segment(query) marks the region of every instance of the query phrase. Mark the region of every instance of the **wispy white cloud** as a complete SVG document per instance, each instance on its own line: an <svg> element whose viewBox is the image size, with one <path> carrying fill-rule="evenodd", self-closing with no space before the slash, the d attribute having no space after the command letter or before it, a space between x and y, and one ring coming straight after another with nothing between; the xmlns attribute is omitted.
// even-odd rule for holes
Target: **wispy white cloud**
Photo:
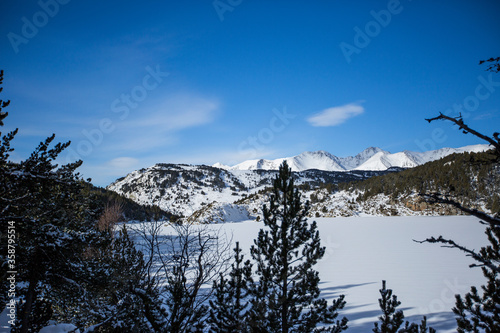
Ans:
<svg viewBox="0 0 500 333"><path fill-rule="evenodd" d="M135 158L129 157L119 157L111 160L106 163L109 167L116 169L126 169L136 167L139 162L139 160Z"/></svg>
<svg viewBox="0 0 500 333"><path fill-rule="evenodd" d="M238 164L244 161L249 160L265 158L270 158L279 154L275 150L267 148L261 148L259 149L249 149L234 151L221 151L211 154L203 155L204 161L209 161L211 165L218 162L230 166Z"/></svg>
<svg viewBox="0 0 500 333"><path fill-rule="evenodd" d="M337 126L343 123L350 118L357 116L364 113L364 107L358 102L338 106L325 109L318 113L308 118L307 121L313 126L318 127L322 127Z"/></svg>
<svg viewBox="0 0 500 333"><path fill-rule="evenodd" d="M215 119L219 105L218 101L190 94L181 94L172 96L142 112L140 119L128 122L125 125L136 129L140 127L161 129L164 131L177 131L210 123Z"/></svg>
<svg viewBox="0 0 500 333"><path fill-rule="evenodd" d="M489 112L487 113L485 113L479 114L472 119L474 120L484 120L494 118L497 116L493 113Z"/></svg>
<svg viewBox="0 0 500 333"><path fill-rule="evenodd" d="M118 121L114 122L116 128L110 135L109 141L106 137L106 147L102 147L107 151L120 152L124 152L156 150L179 143L178 137L178 133L187 130L212 123L216 118L219 111L219 104L217 100L204 97L190 93L181 93L155 102L142 109L138 109L133 111L128 119L122 122Z"/></svg>

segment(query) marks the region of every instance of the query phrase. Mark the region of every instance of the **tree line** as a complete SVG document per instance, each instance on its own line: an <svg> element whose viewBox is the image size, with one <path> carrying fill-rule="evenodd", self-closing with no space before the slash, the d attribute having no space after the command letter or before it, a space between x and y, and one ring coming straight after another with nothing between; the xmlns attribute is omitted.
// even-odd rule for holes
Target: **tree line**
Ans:
<svg viewBox="0 0 500 333"><path fill-rule="evenodd" d="M500 213L500 198L499 194L500 188L500 170L494 150L480 153L462 153L449 155L441 159L399 172L373 177L362 181L339 184L339 190L356 191L361 193L359 200L365 201L379 194L384 194L396 199L416 193L421 194L438 192L453 198L458 201L471 205L476 202L484 202L487 208L493 213Z"/></svg>

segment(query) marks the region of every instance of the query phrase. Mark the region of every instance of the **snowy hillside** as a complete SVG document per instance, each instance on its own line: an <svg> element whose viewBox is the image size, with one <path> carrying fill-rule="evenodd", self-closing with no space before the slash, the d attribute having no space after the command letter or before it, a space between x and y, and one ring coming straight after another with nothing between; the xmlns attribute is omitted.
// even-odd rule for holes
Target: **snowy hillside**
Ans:
<svg viewBox="0 0 500 333"><path fill-rule="evenodd" d="M464 214L459 210L448 205L438 204L429 205L417 192L407 196L401 196L396 199L389 195L381 194L362 200L364 192L340 191L330 193L325 189L319 189L302 192L303 198L310 201L311 207L308 217L372 217L395 216L428 216L459 215ZM186 221L197 223L220 223L233 220L234 216L238 217L234 220L238 222L249 218L260 221L262 217L262 208L269 200L267 193L256 193L231 204L223 203L214 203L204 206L192 214ZM480 206L481 210L486 210L484 206ZM238 214L233 213L237 210Z"/></svg>
<svg viewBox="0 0 500 333"><path fill-rule="evenodd" d="M459 148L446 148L425 152L416 152L406 151L393 154L376 147L371 147L366 149L355 156L345 157L341 158L324 151L306 152L300 154L296 156L271 160L260 159L256 160L249 160L233 166L227 166L217 163L213 166L230 170L278 170L280 164L285 160L293 171L302 171L310 169L315 169L328 171L369 170L386 170L392 167L411 168L432 161L439 159L454 153L473 152L482 152L491 148L487 145L472 145Z"/></svg>
<svg viewBox="0 0 500 333"><path fill-rule="evenodd" d="M107 189L116 192L144 205L155 205L174 214L182 216L189 216L200 210L215 209L214 203L223 204L230 204L259 192L272 185L272 181L278 171L268 170L228 170L207 166L200 166L173 164L157 164L151 167L135 171L109 185ZM295 173L296 185L307 184L315 188L320 184L336 183L364 179L388 172L372 171L333 172L312 170ZM218 216L215 210L211 215Z"/></svg>

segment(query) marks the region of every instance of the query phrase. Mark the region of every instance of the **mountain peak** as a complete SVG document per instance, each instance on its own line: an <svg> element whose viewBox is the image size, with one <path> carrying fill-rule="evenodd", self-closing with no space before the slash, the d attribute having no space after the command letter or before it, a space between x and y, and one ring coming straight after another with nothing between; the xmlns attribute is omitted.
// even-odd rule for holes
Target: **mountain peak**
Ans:
<svg viewBox="0 0 500 333"><path fill-rule="evenodd" d="M356 155L357 156L370 156L370 157L376 154L381 152L385 154L390 154L390 152L384 150L378 147L371 147L364 149L364 150Z"/></svg>
<svg viewBox="0 0 500 333"><path fill-rule="evenodd" d="M218 162L214 164L213 163L212 167L222 169L228 169L231 167L229 166Z"/></svg>

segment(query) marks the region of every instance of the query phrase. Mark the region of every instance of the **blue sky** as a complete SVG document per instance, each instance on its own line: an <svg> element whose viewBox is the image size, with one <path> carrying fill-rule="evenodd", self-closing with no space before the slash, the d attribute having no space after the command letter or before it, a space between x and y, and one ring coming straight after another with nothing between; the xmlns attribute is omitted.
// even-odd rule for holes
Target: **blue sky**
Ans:
<svg viewBox="0 0 500 333"><path fill-rule="evenodd" d="M13 160L25 159L38 143L54 132L58 141L72 141L71 147L61 156L61 163L80 158L85 162L80 170L84 177L91 177L94 184L104 186L131 171L160 162L171 163L212 164L216 162L232 165L247 159L293 156L304 151L325 150L337 156L354 155L368 147L376 146L392 152L407 150L419 151L448 147L458 147L482 142L444 122L428 124L424 119L442 113L456 116L461 109L467 124L489 135L500 128L500 75L488 73L478 60L500 56L500 2L452 0L435 2L422 0L358 1L252 1L248 0L168 1L112 1L43 0L0 3L0 68L5 70L3 99L10 99L9 114L2 132L20 127L14 144Z"/></svg>

